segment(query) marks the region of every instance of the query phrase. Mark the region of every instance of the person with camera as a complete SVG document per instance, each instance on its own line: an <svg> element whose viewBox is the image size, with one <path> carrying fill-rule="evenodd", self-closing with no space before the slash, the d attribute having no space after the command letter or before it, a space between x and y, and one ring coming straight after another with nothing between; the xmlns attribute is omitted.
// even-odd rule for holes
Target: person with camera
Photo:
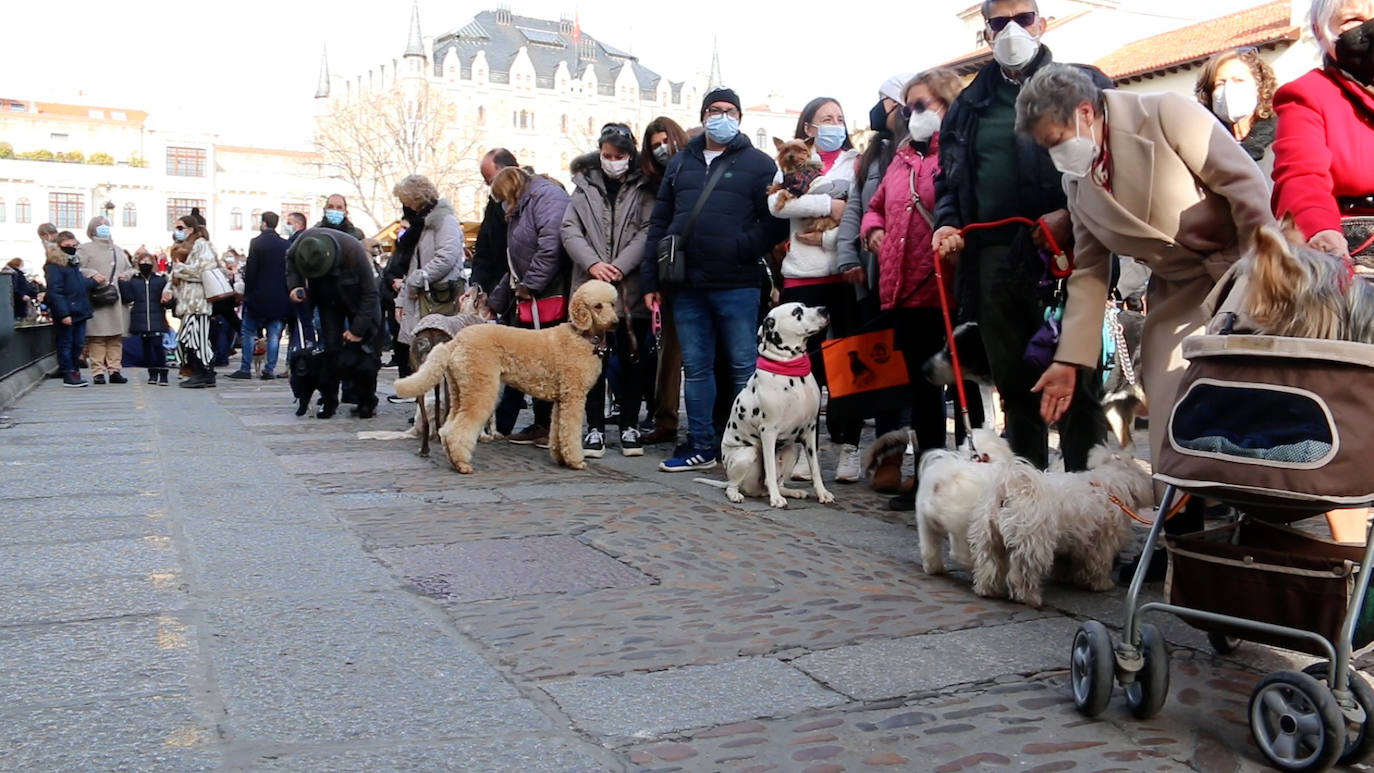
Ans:
<svg viewBox="0 0 1374 773"><path fill-rule="evenodd" d="M339 407L339 381L347 380L357 401L353 414L362 419L373 418L377 404L376 381L386 340L377 283L370 257L358 239L335 229L316 227L307 230L296 239L287 253L287 277L291 300L296 303L312 302L319 313L319 337L325 353L325 371L320 390L324 398L317 418L330 419Z"/></svg>
<svg viewBox="0 0 1374 773"><path fill-rule="evenodd" d="M718 437L712 414L716 399L715 358L718 342L725 345L735 393L743 388L754 371L761 281L759 259L788 237L788 222L775 218L768 209L767 192L778 169L774 161L740 132L741 104L735 91L721 87L706 94L701 109L704 131L668 162L652 215L640 277L646 305L652 309L668 296L682 353L689 438L674 456L660 464L660 471L678 472L713 468L718 462Z"/></svg>

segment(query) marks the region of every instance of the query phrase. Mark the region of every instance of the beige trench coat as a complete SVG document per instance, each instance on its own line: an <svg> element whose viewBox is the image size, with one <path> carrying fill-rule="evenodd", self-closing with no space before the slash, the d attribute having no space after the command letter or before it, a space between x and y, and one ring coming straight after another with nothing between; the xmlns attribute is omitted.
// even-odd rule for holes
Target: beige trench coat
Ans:
<svg viewBox="0 0 1374 773"><path fill-rule="evenodd" d="M104 275L117 288L120 275L134 270L123 250L110 240L97 237L79 246L77 255L84 275L91 276L97 273ZM129 308L122 299L113 305L94 309L94 314L87 324L87 337L126 336L129 328Z"/></svg>
<svg viewBox="0 0 1374 773"><path fill-rule="evenodd" d="M1142 383L1150 403L1150 442L1152 459L1158 459L1167 423L1186 364L1180 353L1183 338L1202 331L1207 321L1202 303L1214 284L1251 244L1256 230L1275 221L1269 209L1269 190L1262 171L1212 114L1191 99L1172 93L1143 95L1111 90L1105 92L1113 193L1088 179L1063 178L1075 234L1075 269L1070 279L1063 331L1055 360L1094 369L1100 358L1102 325L1109 281L1111 253L1137 258L1151 269L1142 351Z"/></svg>

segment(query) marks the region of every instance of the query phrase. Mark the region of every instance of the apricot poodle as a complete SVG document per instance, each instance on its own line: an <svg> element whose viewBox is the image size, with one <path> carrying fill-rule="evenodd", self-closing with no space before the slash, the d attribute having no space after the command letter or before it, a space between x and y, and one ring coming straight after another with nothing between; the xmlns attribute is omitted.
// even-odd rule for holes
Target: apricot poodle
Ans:
<svg viewBox="0 0 1374 773"><path fill-rule="evenodd" d="M440 433L451 463L459 473L473 473L472 456L480 431L498 403L502 383L509 384L531 396L554 403L549 448L555 462L577 470L585 469L581 438L586 395L601 374L605 332L617 325L615 286L594 279L583 284L571 297L568 323L538 330L478 324L464 329L451 341L433 348L420 371L394 384L398 396L419 397L447 377L451 392L450 413Z"/></svg>

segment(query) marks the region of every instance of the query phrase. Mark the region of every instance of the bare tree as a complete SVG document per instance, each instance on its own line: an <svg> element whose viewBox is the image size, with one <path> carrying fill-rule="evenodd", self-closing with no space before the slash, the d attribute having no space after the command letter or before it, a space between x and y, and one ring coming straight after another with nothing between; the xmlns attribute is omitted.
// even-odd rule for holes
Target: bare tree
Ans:
<svg viewBox="0 0 1374 773"><path fill-rule="evenodd" d="M380 227L392 221L398 206L391 189L404 176L417 173L427 176L444 196L453 197L459 189L479 182L474 151L477 139L457 126L455 105L439 88L422 83L402 84L386 91L367 93L348 101L336 100L329 113L316 123L316 145L325 174L350 186L360 209Z"/></svg>

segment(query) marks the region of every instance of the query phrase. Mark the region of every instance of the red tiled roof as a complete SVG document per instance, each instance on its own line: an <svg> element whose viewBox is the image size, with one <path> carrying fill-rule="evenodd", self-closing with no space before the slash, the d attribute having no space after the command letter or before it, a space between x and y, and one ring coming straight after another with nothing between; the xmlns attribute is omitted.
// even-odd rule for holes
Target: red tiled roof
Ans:
<svg viewBox="0 0 1374 773"><path fill-rule="evenodd" d="M1295 41L1300 37L1300 28L1291 24L1291 0L1276 0L1266 4L1133 42L1096 61L1095 65L1116 81L1131 80L1200 63L1216 53L1244 46L1262 46Z"/></svg>
<svg viewBox="0 0 1374 773"><path fill-rule="evenodd" d="M984 45L976 49L944 62L938 66L953 69L961 75L971 75L992 59L990 46ZM1094 9L1085 9L1061 18L1051 18L1047 25L1046 32L1055 30L1092 13Z"/></svg>

